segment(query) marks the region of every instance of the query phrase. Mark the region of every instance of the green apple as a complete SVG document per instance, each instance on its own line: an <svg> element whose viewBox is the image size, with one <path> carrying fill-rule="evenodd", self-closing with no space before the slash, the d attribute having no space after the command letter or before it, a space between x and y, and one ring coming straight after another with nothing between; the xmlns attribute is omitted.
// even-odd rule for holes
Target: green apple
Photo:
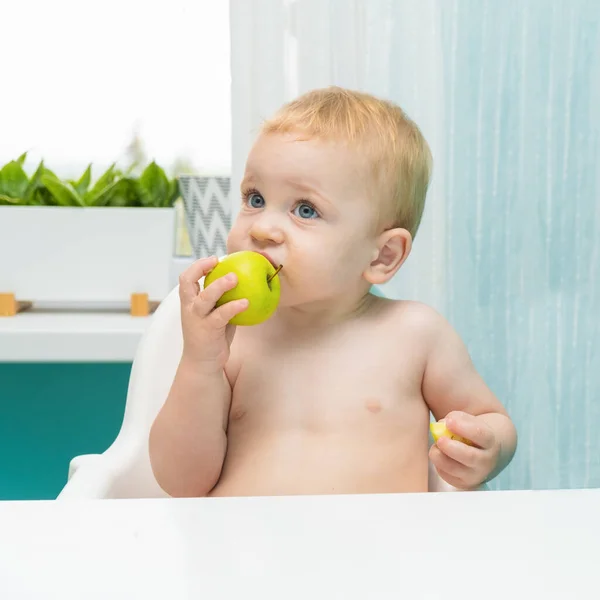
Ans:
<svg viewBox="0 0 600 600"><path fill-rule="evenodd" d="M235 273L238 279L236 287L222 295L216 304L217 307L234 300L245 299L249 300L249 307L229 321L233 325L250 326L262 323L271 317L278 306L280 295L280 282L278 272L266 257L256 252L250 251L241 251L227 255L205 276L204 285L206 289L213 281L230 273Z"/></svg>

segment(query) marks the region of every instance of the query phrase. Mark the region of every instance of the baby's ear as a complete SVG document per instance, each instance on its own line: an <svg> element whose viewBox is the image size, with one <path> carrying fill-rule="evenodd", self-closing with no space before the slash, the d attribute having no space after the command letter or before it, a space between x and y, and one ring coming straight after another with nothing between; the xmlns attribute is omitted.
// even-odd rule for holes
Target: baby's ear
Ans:
<svg viewBox="0 0 600 600"><path fill-rule="evenodd" d="M397 272L409 255L412 247L412 236L408 230L401 228L396 228L384 231L377 239L377 246L374 252L374 259L364 273L365 278L371 285L379 285L388 282Z"/></svg>

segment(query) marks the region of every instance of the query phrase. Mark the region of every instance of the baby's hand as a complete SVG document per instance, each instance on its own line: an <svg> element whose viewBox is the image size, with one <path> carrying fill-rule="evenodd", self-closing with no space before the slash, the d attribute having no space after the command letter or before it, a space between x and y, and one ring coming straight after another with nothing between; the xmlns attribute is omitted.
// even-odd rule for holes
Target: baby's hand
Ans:
<svg viewBox="0 0 600 600"><path fill-rule="evenodd" d="M450 432L469 440L474 444L473 446L445 437L440 437L431 448L429 453L430 459L441 478L454 487L461 489L473 489L484 483L497 466L500 453L500 447L492 430L481 417L472 415L459 411L448 413L444 420L447 428Z"/></svg>
<svg viewBox="0 0 600 600"><path fill-rule="evenodd" d="M183 356L210 372L223 369L229 357L230 346L235 328L228 324L230 320L248 307L248 300L244 299L228 302L215 309L216 303L224 293L236 287L238 278L232 273L217 279L204 290L200 290L199 280L213 269L218 262L216 256L196 261L179 276L179 291L181 306L181 317L184 343Z"/></svg>

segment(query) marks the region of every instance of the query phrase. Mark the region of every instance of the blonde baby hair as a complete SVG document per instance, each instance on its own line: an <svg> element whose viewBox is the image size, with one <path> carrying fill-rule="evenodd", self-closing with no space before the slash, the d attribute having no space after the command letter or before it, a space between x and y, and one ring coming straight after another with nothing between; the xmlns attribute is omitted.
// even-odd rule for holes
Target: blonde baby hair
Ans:
<svg viewBox="0 0 600 600"><path fill-rule="evenodd" d="M420 225L433 162L428 144L417 126L400 107L391 102L365 93L333 86L311 91L284 105L274 116L263 123L262 133L290 133L297 132L310 138L341 141L365 154L371 175L374 179L376 196L374 200L378 203L379 225L386 228L401 227L409 231L413 239Z"/></svg>

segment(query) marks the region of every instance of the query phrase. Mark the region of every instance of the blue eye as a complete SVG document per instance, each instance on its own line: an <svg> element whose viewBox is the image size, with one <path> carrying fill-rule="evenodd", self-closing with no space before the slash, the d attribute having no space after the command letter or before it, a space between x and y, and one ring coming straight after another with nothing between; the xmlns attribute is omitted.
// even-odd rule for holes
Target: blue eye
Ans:
<svg viewBox="0 0 600 600"><path fill-rule="evenodd" d="M264 207L265 203L264 198L260 194L256 193L250 193L246 200L247 204L253 208L260 208Z"/></svg>
<svg viewBox="0 0 600 600"><path fill-rule="evenodd" d="M302 204L297 205L294 210L294 214L300 218L305 219L312 219L320 217L314 207L309 204L305 203L300 203Z"/></svg>

